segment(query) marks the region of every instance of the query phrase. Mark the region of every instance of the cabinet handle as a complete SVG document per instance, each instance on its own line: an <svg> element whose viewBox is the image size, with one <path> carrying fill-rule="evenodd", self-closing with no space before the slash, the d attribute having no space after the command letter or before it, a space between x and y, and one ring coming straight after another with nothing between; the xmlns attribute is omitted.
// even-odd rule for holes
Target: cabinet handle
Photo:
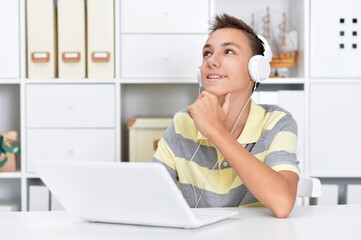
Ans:
<svg viewBox="0 0 361 240"><path fill-rule="evenodd" d="M50 53L48 52L32 52L31 57L32 61L38 63L45 62L49 62L50 58Z"/></svg>
<svg viewBox="0 0 361 240"><path fill-rule="evenodd" d="M128 119L127 122L127 127L128 129L134 125L136 121L136 119L134 118L130 119Z"/></svg>
<svg viewBox="0 0 361 240"><path fill-rule="evenodd" d="M108 52L92 52L92 61L95 62L109 62L110 58L110 53Z"/></svg>
<svg viewBox="0 0 361 240"><path fill-rule="evenodd" d="M159 141L160 141L160 139L155 139L157 140L154 140L153 145L155 152L157 150Z"/></svg>
<svg viewBox="0 0 361 240"><path fill-rule="evenodd" d="M79 62L80 60L80 52L63 52L62 56L63 62Z"/></svg>
<svg viewBox="0 0 361 240"><path fill-rule="evenodd" d="M168 55L169 54L163 54L163 59L167 60L169 58Z"/></svg>

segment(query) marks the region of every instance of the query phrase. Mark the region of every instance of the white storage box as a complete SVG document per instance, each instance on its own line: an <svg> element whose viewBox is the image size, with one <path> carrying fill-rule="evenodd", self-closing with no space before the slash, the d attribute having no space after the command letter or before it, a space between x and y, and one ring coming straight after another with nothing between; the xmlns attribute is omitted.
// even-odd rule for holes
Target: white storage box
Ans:
<svg viewBox="0 0 361 240"><path fill-rule="evenodd" d="M85 0L57 0L57 10L58 42L58 62L59 78L84 78L86 75L86 46L85 11Z"/></svg>
<svg viewBox="0 0 361 240"><path fill-rule="evenodd" d="M27 78L55 78L57 74L56 70L57 68L56 32L56 21L55 4L53 0L26 0L27 8L27 67Z"/></svg>
<svg viewBox="0 0 361 240"><path fill-rule="evenodd" d="M50 193L47 187L42 185L30 185L29 188L29 211L49 211L49 207Z"/></svg>
<svg viewBox="0 0 361 240"><path fill-rule="evenodd" d="M88 0L87 4L87 76L89 78L114 78L114 0Z"/></svg>

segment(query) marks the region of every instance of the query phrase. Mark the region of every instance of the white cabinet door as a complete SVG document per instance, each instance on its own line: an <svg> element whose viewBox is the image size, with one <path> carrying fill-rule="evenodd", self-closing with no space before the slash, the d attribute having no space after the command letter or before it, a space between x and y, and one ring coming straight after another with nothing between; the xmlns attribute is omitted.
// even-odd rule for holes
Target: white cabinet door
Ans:
<svg viewBox="0 0 361 240"><path fill-rule="evenodd" d="M361 78L361 72L360 63L361 61L361 16L360 12L361 8L361 1L355 0L332 1L332 5L329 0L318 0L316 1L310 1L311 6L310 39L310 72L312 78Z"/></svg>
<svg viewBox="0 0 361 240"><path fill-rule="evenodd" d="M19 0L0 0L0 78L19 78Z"/></svg>
<svg viewBox="0 0 361 240"><path fill-rule="evenodd" d="M196 75L198 67L202 64L202 49L207 39L207 35L125 35L122 37L121 56L121 74L123 78L193 78L196 82Z"/></svg>
<svg viewBox="0 0 361 240"><path fill-rule="evenodd" d="M144 0L121 0L121 31L124 33L208 33L208 21L209 9L208 0L159 0L154 1Z"/></svg>
<svg viewBox="0 0 361 240"><path fill-rule="evenodd" d="M334 83L324 84L311 84L310 91L310 133L309 137L310 155L310 163L309 165L310 175L324 177L332 176L347 177L361 176L361 156L359 152L360 146L361 127L360 123L361 115L360 109L361 97L361 84Z"/></svg>
<svg viewBox="0 0 361 240"><path fill-rule="evenodd" d="M27 153L28 171L32 171L31 165L28 163L33 160L56 160L60 161L64 160L71 161L115 161L115 129L27 129Z"/></svg>
<svg viewBox="0 0 361 240"><path fill-rule="evenodd" d="M28 128L51 128L55 127L70 128L84 128L97 127L101 128L108 127L112 128L115 127L115 89L113 84L28 84L26 87L26 122Z"/></svg>

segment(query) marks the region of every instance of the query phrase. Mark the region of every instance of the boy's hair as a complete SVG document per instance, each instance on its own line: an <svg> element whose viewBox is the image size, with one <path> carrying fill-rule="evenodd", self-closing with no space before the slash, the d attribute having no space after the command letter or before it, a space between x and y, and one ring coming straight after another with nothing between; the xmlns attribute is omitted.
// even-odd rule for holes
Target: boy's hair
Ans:
<svg viewBox="0 0 361 240"><path fill-rule="evenodd" d="M239 19L234 17L227 14L221 14L216 16L214 20L210 22L210 26L209 28L210 32L209 35L216 31L216 30L224 28L232 28L241 30L244 34L248 37L251 50L253 55L264 55L264 48L262 40L260 40L255 32L246 23Z"/></svg>

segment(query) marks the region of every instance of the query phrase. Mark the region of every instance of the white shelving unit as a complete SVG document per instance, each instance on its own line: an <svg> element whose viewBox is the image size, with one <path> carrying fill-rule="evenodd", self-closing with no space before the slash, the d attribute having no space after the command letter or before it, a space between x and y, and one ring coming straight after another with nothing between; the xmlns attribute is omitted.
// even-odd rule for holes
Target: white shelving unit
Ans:
<svg viewBox="0 0 361 240"><path fill-rule="evenodd" d="M28 211L28 184L38 179L36 174L27 170L27 157L29 152L27 116L28 107L27 96L27 87L33 85L49 85L58 84L70 86L85 84L110 85L114 87L114 131L115 161L126 160L128 155L128 135L126 127L127 119L137 117L172 117L175 112L181 110L196 99L198 92L198 86L196 82L196 68L201 62L201 49L203 42L207 37L207 22L213 15L220 13L228 13L249 22L252 12L258 16L269 6L272 14L277 15L286 12L292 27L298 31L298 63L290 72L290 77L281 79L271 79L259 88L266 91L281 89L304 90L305 129L301 129L305 140L305 149L301 149L304 157L304 168L302 174L329 178L336 177L330 170L324 174L310 168L314 150L310 132L315 123L310 114L313 110L314 98L313 93L315 85L350 84L361 86L361 77L349 78L311 78L310 73L311 36L310 21L312 7L309 0L262 0L254 1L222 0L172 1L166 0L154 2L150 0L114 0L115 18L115 77L110 79L28 79L26 75L26 0L0 0L0 16L8 14L19 21L6 21L6 29L0 20L0 31L10 31L19 45L11 46L13 50L4 53L18 54L19 58L12 66L12 73L0 72L0 99L18 99L2 110L3 114L0 121L0 131L6 131L14 129L20 133L21 145L21 159L18 173L0 173L0 200L12 200L20 205L21 211ZM351 177L355 180L361 177L361 174L348 175L342 174L337 176L343 184L346 178ZM328 148L317 142L321 152ZM2 93L2 89L8 89L12 95ZM164 16L170 16L170 21L164 21ZM4 6L13 7L6 12ZM5 48L0 41L0 51ZM12 122L14 115L19 121ZM357 26L361 26L361 15ZM149 45L141 46L145 40ZM347 141L358 141L357 137ZM5 60L0 55L0 63ZM162 69L156 69L160 66L166 66ZM360 131L360 127L356 127L355 131ZM331 149L337 148L337 142ZM330 184L336 184L333 178ZM161 52L168 48L169 52ZM5 119L11 114L11 119Z"/></svg>

